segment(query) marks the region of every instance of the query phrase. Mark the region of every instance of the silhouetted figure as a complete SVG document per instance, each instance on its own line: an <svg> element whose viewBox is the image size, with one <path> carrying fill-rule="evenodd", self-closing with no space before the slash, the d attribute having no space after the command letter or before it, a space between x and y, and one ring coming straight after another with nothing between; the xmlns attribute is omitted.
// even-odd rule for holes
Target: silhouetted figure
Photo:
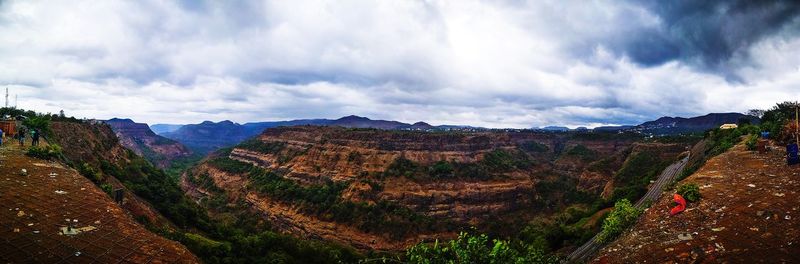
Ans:
<svg viewBox="0 0 800 264"><path fill-rule="evenodd" d="M32 146L38 146L39 142L39 140L40 134L38 130L35 129L31 131L32 142Z"/></svg>
<svg viewBox="0 0 800 264"><path fill-rule="evenodd" d="M19 141L20 147L23 147L24 145L25 135L25 131L24 129L20 129L17 136Z"/></svg>

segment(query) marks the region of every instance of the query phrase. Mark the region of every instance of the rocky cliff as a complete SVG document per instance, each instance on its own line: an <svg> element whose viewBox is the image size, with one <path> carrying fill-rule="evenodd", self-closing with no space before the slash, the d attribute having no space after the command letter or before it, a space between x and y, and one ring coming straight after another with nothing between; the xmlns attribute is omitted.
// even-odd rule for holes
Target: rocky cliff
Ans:
<svg viewBox="0 0 800 264"><path fill-rule="evenodd" d="M144 157L159 168L167 168L174 160L191 156L192 152L187 147L176 141L157 135L151 130L147 124L141 123L136 123L129 119L115 119L105 121L110 126L123 146L131 150L138 155Z"/></svg>
<svg viewBox="0 0 800 264"><path fill-rule="evenodd" d="M125 168L137 158L124 147L120 143L110 126L103 124L97 124L66 122L53 122L51 126L54 136L50 140L62 147L64 156L69 164L79 170L83 175L99 185L106 185L111 189L123 189L126 197L122 207L135 217L159 226L172 226L172 223L163 216L147 201L138 196L122 183L123 179L119 179L108 170L112 168Z"/></svg>
<svg viewBox="0 0 800 264"><path fill-rule="evenodd" d="M256 138L244 142L229 151L217 154L184 175L182 182L184 189L195 198L224 195L231 203L243 202L272 222L276 228L301 236L338 241L363 249L398 250L424 239L436 237L452 237L459 229L471 226L483 228L489 225L508 223L507 232L514 232L513 223L522 223L574 203L576 196L597 197L608 188L614 189L612 178L631 154L650 149L685 149L677 144L636 143L642 140L637 135L621 134L510 132L489 132L469 133L393 131L334 127L298 126L268 129ZM667 151L658 159L672 160L681 152Z"/></svg>

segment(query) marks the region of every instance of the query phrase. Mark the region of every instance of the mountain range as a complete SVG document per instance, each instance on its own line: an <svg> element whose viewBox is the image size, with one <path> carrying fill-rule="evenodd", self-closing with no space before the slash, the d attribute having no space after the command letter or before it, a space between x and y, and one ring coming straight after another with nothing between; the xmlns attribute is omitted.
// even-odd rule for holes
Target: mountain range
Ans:
<svg viewBox="0 0 800 264"><path fill-rule="evenodd" d="M349 128L368 128L390 130L449 131L453 130L466 131L474 131L491 130L487 128L451 125L444 125L434 126L424 122L417 122L413 124L389 120L375 120L359 116L351 115L336 119L304 119L284 121L256 122L240 124L228 120L219 122L205 121L199 124L180 125L162 124L151 125L151 130L160 135L178 141L200 154L205 154L220 148L232 146L261 133L264 129L285 126L310 125L325 126L337 126ZM592 129L583 128L571 129L561 126L549 126L542 128L531 128L535 130L554 132L582 131L609 132L635 132L647 134L666 135L703 132L726 123L737 123L742 120L748 120L752 123L758 123L758 118L738 113L712 113L707 115L688 118L678 117L662 117L656 120L645 122L639 125L613 126L605 126Z"/></svg>
<svg viewBox="0 0 800 264"><path fill-rule="evenodd" d="M352 115L336 119L304 119L284 121L258 122L239 124L228 120L219 122L205 121L199 124L179 125L156 124L150 127L157 133L167 138L176 140L191 148L199 153L207 153L223 147L233 146L244 140L260 134L264 129L276 127L306 125L329 126L337 126L349 128L368 128L390 130L419 130L423 131L436 130L448 130L470 128L465 126L454 126L450 125L440 126L433 126L424 122L410 124L397 121L381 120L374 120L364 117Z"/></svg>

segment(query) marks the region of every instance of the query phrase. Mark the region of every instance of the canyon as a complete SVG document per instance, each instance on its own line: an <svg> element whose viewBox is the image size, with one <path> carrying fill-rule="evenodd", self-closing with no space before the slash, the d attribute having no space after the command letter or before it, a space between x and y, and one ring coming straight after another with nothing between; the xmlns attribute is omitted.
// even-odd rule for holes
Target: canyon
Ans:
<svg viewBox="0 0 800 264"><path fill-rule="evenodd" d="M631 158L654 153L653 162L667 164L677 159L691 144L647 142L638 134L598 133L549 133L529 131L439 132L424 132L313 126L295 126L267 129L261 134L232 148L213 154L183 176L180 183L190 196L199 201L222 197L229 203L245 203L249 209L270 220L278 230L302 237L319 238L350 245L363 250L397 251L424 240L453 238L459 230L472 227L487 231L493 225L506 225L505 234L515 233L528 221L554 213L566 207L613 195L615 190L626 187L629 183L615 177ZM327 194L322 206L313 202L320 192ZM285 189L298 190L287 193Z"/></svg>

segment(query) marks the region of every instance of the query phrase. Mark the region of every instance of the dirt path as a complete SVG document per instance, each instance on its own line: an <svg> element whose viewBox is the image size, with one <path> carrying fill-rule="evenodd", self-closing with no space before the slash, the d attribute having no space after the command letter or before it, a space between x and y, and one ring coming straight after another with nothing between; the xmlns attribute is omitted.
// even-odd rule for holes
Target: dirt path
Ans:
<svg viewBox="0 0 800 264"><path fill-rule="evenodd" d="M648 191L634 206L641 208L649 202L657 200L660 195L661 195L663 187L673 181L678 174L683 170L689 159L689 155L683 159L670 165L664 170L650 187ZM585 261L594 255L604 245L597 241L597 234L593 238L567 256L567 262L581 262Z"/></svg>
<svg viewBox="0 0 800 264"><path fill-rule="evenodd" d="M763 154L747 151L740 143L729 151L709 160L700 170L680 183L697 183L701 188L702 200L689 205L687 211L671 217L668 212L672 204L671 197L662 197L648 210L632 230L601 251L594 261L601 263L663 263L668 262L723 263L727 262L740 263L766 262L771 263L800 263L800 196L800 166L788 167L785 163L783 152L777 150Z"/></svg>
<svg viewBox="0 0 800 264"><path fill-rule="evenodd" d="M139 224L90 181L73 170L65 167L62 164L26 157L15 142L4 142L0 149L0 263L197 263L198 259L181 244L161 237L152 233ZM65 235L62 229L68 225L67 218L73 227L85 231L74 235ZM27 171L26 176L21 172L23 168Z"/></svg>

